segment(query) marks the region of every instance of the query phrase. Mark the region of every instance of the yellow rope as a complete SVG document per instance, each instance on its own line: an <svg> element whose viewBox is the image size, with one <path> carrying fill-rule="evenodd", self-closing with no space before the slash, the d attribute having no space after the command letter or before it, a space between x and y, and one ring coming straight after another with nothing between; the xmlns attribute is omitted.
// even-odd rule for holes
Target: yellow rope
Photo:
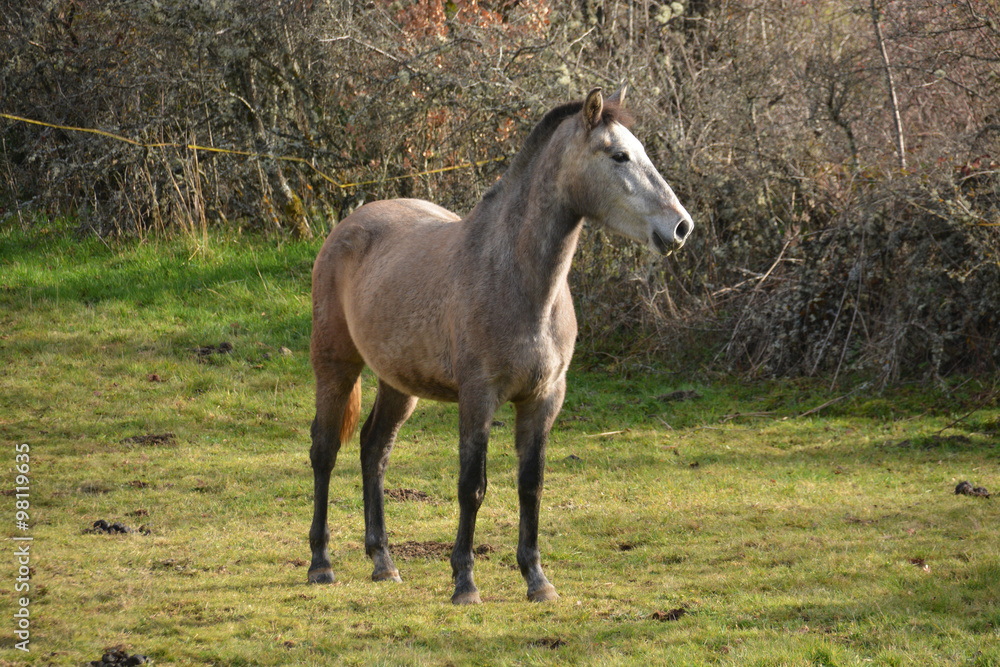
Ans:
<svg viewBox="0 0 1000 667"><path fill-rule="evenodd" d="M461 169L476 167L503 160L503 157L483 160L467 164L455 165L417 173L350 183L339 183L314 165L307 159L295 156L278 156L246 151L190 144L166 143L145 143L107 131L90 128L84 128L55 124L4 113L0 113L0 117L19 122L61 130L94 134L144 148L183 148L188 150L219 153L264 159L272 159L305 164L333 186L343 189L414 177L426 176Z"/></svg>

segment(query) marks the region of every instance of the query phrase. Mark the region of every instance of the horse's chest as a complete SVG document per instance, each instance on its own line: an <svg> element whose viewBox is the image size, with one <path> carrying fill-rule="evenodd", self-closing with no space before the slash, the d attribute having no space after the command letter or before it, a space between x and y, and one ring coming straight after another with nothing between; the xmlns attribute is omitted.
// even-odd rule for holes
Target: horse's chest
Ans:
<svg viewBox="0 0 1000 667"><path fill-rule="evenodd" d="M520 382L515 383L522 393L530 394L537 393L539 389L546 389L559 381L563 376L570 360L571 350L564 350L557 346L550 340L546 340L535 346L522 360L519 376Z"/></svg>
<svg viewBox="0 0 1000 667"><path fill-rule="evenodd" d="M546 392L548 388L561 381L572 355L575 330L546 327L532 331L523 331L518 335L495 339L492 354L481 355L487 364L487 372L500 395L513 399Z"/></svg>

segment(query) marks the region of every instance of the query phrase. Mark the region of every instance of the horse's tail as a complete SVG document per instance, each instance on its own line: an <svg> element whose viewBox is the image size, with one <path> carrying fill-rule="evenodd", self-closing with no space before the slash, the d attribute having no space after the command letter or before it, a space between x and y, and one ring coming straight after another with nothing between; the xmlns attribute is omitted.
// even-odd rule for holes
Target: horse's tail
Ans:
<svg viewBox="0 0 1000 667"><path fill-rule="evenodd" d="M345 409L340 431L340 442L345 443L352 437L359 421L361 409L361 381L359 377L353 387Z"/></svg>

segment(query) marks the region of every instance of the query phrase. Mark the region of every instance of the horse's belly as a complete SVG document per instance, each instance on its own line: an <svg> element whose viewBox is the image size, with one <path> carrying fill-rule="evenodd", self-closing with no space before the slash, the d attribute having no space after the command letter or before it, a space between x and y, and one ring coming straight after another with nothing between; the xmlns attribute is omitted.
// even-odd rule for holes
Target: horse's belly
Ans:
<svg viewBox="0 0 1000 667"><path fill-rule="evenodd" d="M458 391L454 376L452 354L445 336L429 334L429 330L425 329L419 333L403 331L397 331L395 335L389 334L384 330L366 335L363 331L353 336L357 347L365 362L379 378L401 392L422 398L443 401L457 401Z"/></svg>
<svg viewBox="0 0 1000 667"><path fill-rule="evenodd" d="M401 392L421 398L442 401L458 401L457 385L452 374L450 356L441 352L428 354L426 349L407 349L403 348L396 354L375 354L366 361L379 378Z"/></svg>
<svg viewBox="0 0 1000 667"><path fill-rule="evenodd" d="M429 375L413 373L412 367L407 374L375 371L377 375L391 386L401 392L424 399L449 402L458 402L458 388L444 379Z"/></svg>

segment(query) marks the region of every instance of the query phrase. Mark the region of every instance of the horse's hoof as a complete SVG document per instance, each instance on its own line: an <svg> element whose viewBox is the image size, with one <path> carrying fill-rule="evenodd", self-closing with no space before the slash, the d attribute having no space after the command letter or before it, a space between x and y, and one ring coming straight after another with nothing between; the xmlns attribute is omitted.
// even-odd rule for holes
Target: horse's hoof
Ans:
<svg viewBox="0 0 1000 667"><path fill-rule="evenodd" d="M527 597L530 601L537 602L543 602L552 601L560 598L555 589L551 584L548 584L535 591L529 592Z"/></svg>
<svg viewBox="0 0 1000 667"><path fill-rule="evenodd" d="M473 592L457 593L454 594L451 600L454 605L462 605L481 604L481 599L478 591L471 591Z"/></svg>
<svg viewBox="0 0 1000 667"><path fill-rule="evenodd" d="M323 568L325 569L313 570L308 573L308 583L313 584L329 584L335 582L335 576L331 568Z"/></svg>
<svg viewBox="0 0 1000 667"><path fill-rule="evenodd" d="M398 570L393 569L381 572L373 572L371 577L373 581L390 581L398 583L403 582L399 574Z"/></svg>

